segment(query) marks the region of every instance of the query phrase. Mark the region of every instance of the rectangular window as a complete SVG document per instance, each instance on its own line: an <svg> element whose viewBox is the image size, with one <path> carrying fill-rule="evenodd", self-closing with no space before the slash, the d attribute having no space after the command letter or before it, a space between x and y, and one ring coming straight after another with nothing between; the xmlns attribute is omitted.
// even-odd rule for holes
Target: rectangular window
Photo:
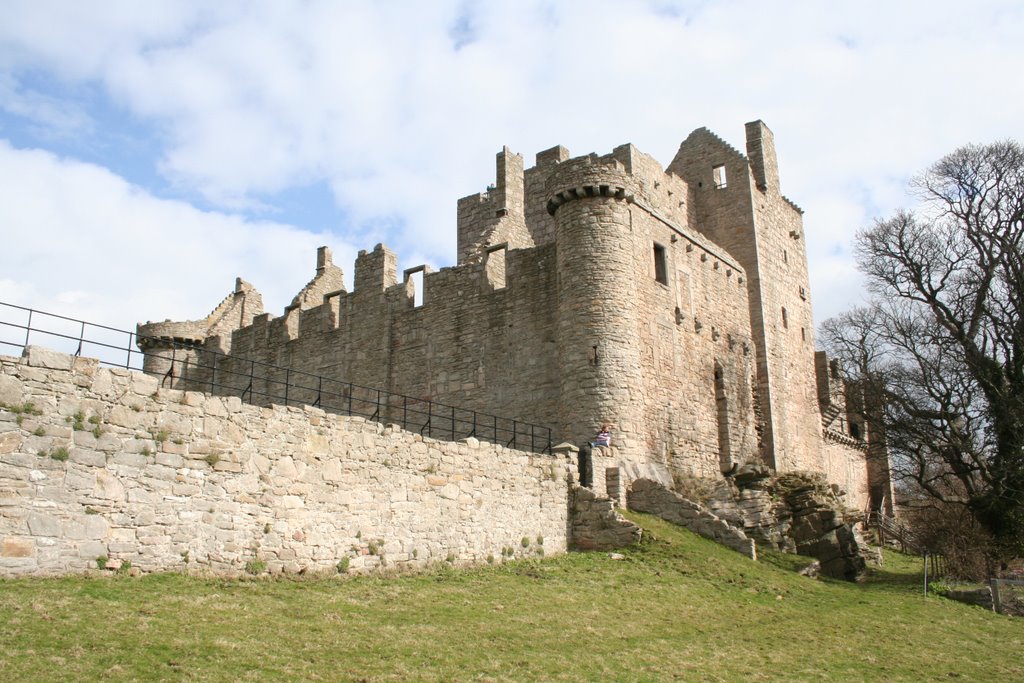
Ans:
<svg viewBox="0 0 1024 683"><path fill-rule="evenodd" d="M487 282L492 290L500 290L506 288L506 264L507 242L487 248L485 270Z"/></svg>
<svg viewBox="0 0 1024 683"><path fill-rule="evenodd" d="M667 275L668 271L667 256L667 252L665 247L659 244L655 243L653 248L654 262L654 277L659 283L668 286L668 279Z"/></svg>
<svg viewBox="0 0 1024 683"><path fill-rule="evenodd" d="M726 169L724 165L721 165L713 167L713 181L716 188L723 189L727 187Z"/></svg>
<svg viewBox="0 0 1024 683"><path fill-rule="evenodd" d="M408 269L404 272L406 286L411 289L413 307L419 308L424 304L425 284L424 277L426 269L425 264L414 268Z"/></svg>

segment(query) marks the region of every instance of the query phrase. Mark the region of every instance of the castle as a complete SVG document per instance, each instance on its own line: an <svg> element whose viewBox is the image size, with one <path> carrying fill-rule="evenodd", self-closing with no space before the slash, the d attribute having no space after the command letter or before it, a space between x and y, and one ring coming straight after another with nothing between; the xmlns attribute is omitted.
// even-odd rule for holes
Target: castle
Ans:
<svg viewBox="0 0 1024 683"><path fill-rule="evenodd" d="M838 366L816 351L801 208L781 194L773 135L762 121L747 123L745 156L704 127L690 133L667 168L627 143L604 155L571 156L561 145L539 153L531 169L507 147L497 155L497 180L484 192L458 200L458 264L435 272L425 265L406 270L399 280L396 254L381 245L358 254L351 293L325 247L318 251L316 274L277 319L264 312L260 293L244 281L203 321L145 323L137 327L148 373L171 377L176 388L199 388L208 378L187 367L172 373L184 349L195 357L208 350L229 354L235 363L255 361L553 427L555 441L587 443L603 422L613 424L613 447L595 452L596 490L615 498L632 481L644 476L671 484L687 477L722 478L753 462L781 471L818 471L847 492L847 505L861 510L892 502L888 468L883 445L860 411L856 391L844 384ZM421 298L416 297L415 279L422 281Z"/></svg>

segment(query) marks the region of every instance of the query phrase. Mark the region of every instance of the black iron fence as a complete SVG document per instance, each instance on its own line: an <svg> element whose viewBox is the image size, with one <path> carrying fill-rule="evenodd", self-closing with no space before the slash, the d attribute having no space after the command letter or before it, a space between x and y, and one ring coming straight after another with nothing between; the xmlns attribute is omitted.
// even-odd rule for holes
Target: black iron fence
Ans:
<svg viewBox="0 0 1024 683"><path fill-rule="evenodd" d="M140 337L137 333L6 303L0 301L0 354L18 354L28 345L39 345L74 355L96 358L103 365L142 371L148 354L158 356L162 386L239 397L244 401L258 405L310 405L334 413L360 417L386 424L395 424L428 437L453 440L471 437L517 449L551 454L553 433L548 427L370 387L206 349L186 342ZM141 347L151 346L152 350L140 351Z"/></svg>

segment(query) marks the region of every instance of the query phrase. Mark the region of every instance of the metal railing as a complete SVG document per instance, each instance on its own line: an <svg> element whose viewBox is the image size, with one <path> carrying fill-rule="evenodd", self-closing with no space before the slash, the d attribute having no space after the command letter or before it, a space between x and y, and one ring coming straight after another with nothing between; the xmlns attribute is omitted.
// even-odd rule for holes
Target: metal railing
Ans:
<svg viewBox="0 0 1024 683"><path fill-rule="evenodd" d="M888 540L893 540L899 543L902 551L917 554L924 554L926 550L913 533L908 528L882 512L878 511L873 511L868 514L866 521L868 527L877 531L879 545L885 545Z"/></svg>
<svg viewBox="0 0 1024 683"><path fill-rule="evenodd" d="M359 417L386 424L395 424L428 437L453 440L471 437L517 449L550 454L552 449L552 430L548 427L335 379L328 377L206 349L190 343L140 336L133 332L11 304L0 302L0 353L19 352L29 345L40 345L77 356L94 357L103 365L142 371L147 355L160 357L159 364L168 368L161 372L161 386L237 397L255 405L314 406L333 413ZM138 348L139 343L157 345L162 353L145 352Z"/></svg>

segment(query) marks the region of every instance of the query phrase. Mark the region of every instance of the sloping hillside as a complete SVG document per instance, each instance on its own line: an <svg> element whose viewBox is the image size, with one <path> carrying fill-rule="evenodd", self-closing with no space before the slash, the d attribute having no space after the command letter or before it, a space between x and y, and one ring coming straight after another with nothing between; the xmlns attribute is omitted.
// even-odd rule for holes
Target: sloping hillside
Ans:
<svg viewBox="0 0 1024 683"><path fill-rule="evenodd" d="M757 563L647 515L629 515L647 529L645 542L614 559L607 554L574 554L466 570L441 569L417 576L223 581L171 574L0 581L0 680L327 680L602 680L769 681L1024 680L1024 619L1011 619L921 593L917 561L890 555L887 568L862 585L800 577L793 571L804 559L769 554ZM541 539L524 539L540 556Z"/></svg>

